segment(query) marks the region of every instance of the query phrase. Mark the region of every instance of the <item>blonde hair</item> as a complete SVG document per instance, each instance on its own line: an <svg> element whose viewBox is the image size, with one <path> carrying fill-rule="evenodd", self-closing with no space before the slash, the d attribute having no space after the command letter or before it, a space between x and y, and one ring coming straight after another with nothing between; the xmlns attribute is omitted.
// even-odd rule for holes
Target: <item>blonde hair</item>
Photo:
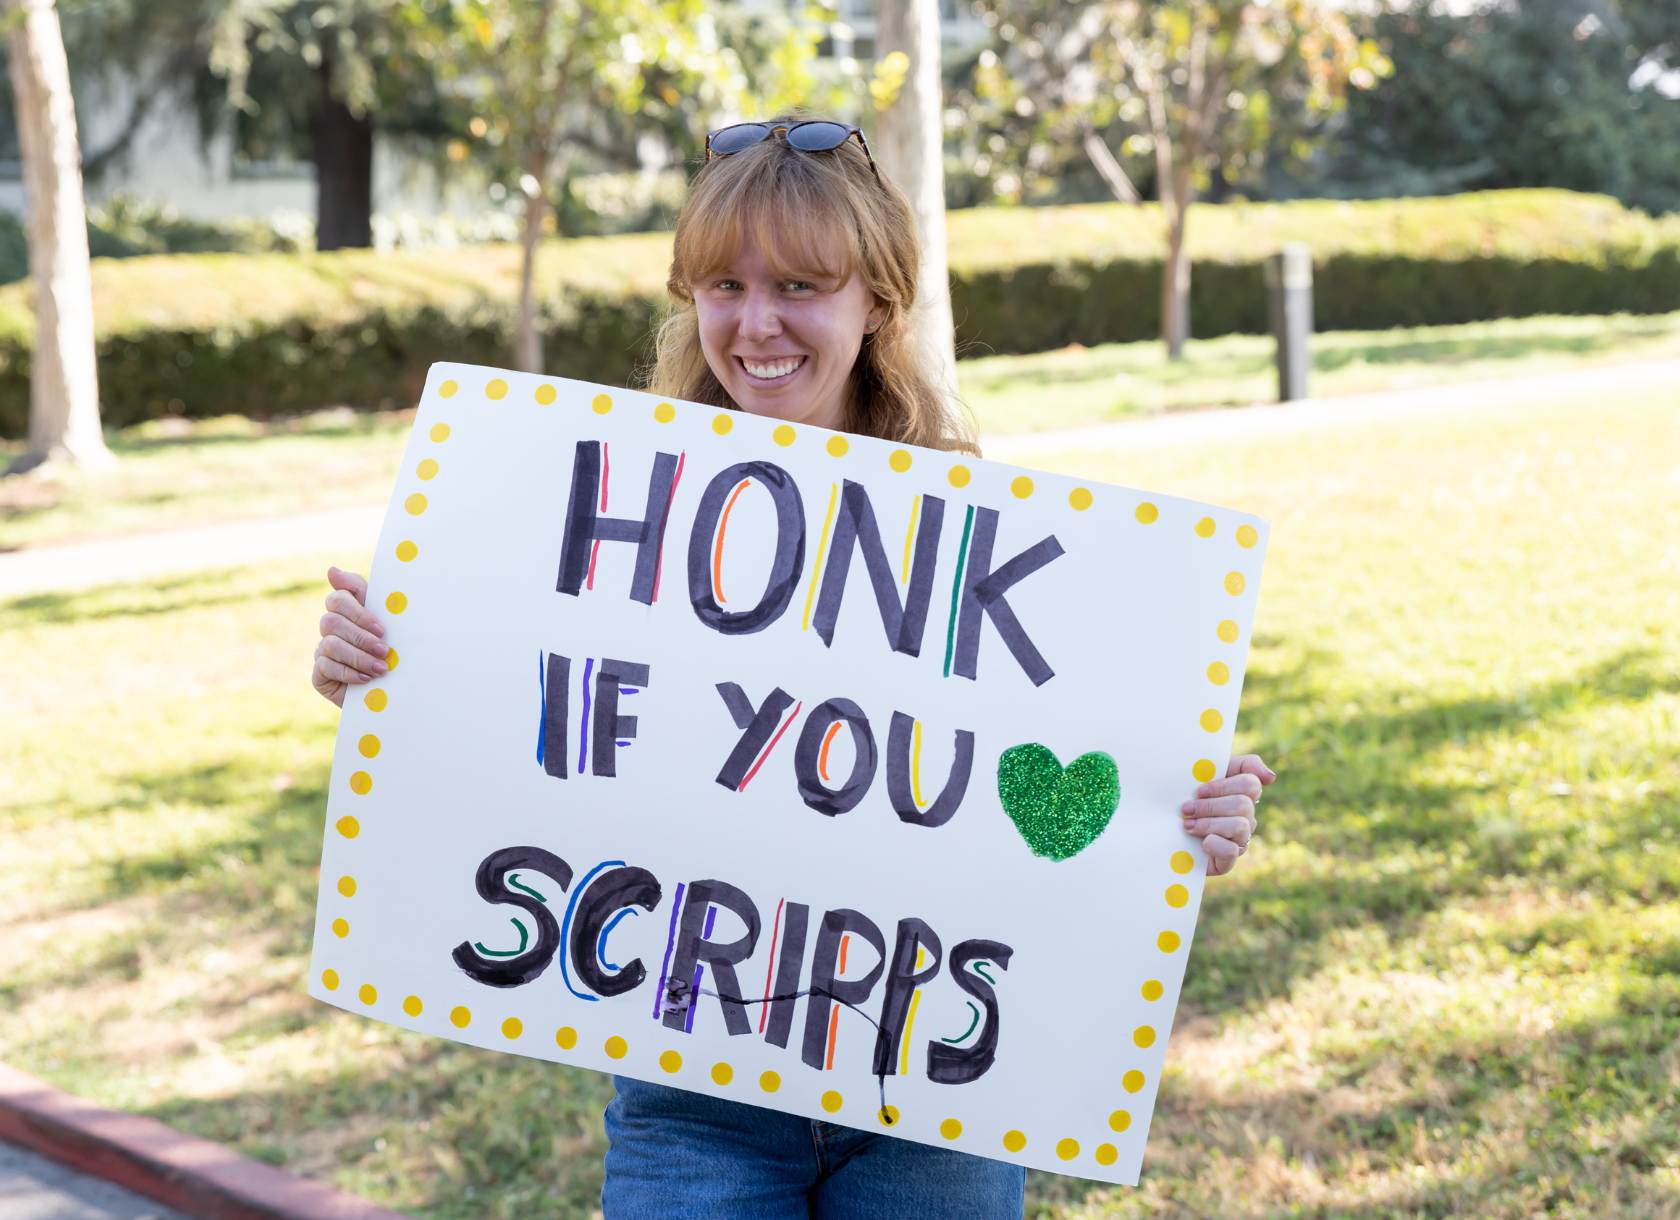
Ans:
<svg viewBox="0 0 1680 1220"><path fill-rule="evenodd" d="M647 378L648 388L657 394L729 408L736 406L708 364L701 347L692 285L728 267L748 237L779 277L794 278L820 271L843 282L860 273L883 311L878 329L865 336L853 370L843 426L846 430L909 444L977 452L973 431L960 402L941 388L933 356L921 348L910 323L921 259L914 214L901 190L876 177L855 139L827 152L803 153L774 136L737 154L711 159L696 176L676 226L668 289L671 309L657 332L654 365ZM776 126L798 120L779 117L767 122Z"/></svg>

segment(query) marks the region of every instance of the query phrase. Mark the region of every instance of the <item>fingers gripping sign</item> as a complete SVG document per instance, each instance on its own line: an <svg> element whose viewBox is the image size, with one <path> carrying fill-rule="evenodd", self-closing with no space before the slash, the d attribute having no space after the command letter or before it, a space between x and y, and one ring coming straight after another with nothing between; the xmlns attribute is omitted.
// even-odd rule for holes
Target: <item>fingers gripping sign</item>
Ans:
<svg viewBox="0 0 1680 1220"><path fill-rule="evenodd" d="M1257 833L1257 808L1265 787L1276 781L1277 775L1257 754L1232 756L1225 777L1199 785L1191 799L1184 802L1181 811L1185 831L1202 839L1204 850L1208 858L1207 871L1209 875L1220 876L1230 872Z"/></svg>
<svg viewBox="0 0 1680 1220"><path fill-rule="evenodd" d="M385 626L366 608L367 582L360 574L329 566L328 581L332 588L325 601L326 612L320 620L320 641L315 650L311 680L317 692L341 707L348 686L364 684L384 675L388 669L389 646L384 642Z"/></svg>

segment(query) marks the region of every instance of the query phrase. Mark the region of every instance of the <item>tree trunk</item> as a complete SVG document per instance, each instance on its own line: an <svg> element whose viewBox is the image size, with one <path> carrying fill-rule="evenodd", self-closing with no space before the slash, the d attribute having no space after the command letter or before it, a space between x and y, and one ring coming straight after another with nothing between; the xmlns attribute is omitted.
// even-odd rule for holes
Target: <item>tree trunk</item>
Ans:
<svg viewBox="0 0 1680 1220"><path fill-rule="evenodd" d="M8 35L9 64L28 205L28 253L35 300L36 333L32 362L28 450L12 467L13 473L57 459L91 466L112 461L100 428L91 284L78 133L59 18L53 0L4 0L4 10L15 22Z"/></svg>
<svg viewBox="0 0 1680 1220"><path fill-rule="evenodd" d="M1166 347L1168 360L1182 360L1184 347L1190 335L1190 301L1191 265L1186 240L1189 200L1175 200L1167 205L1168 251L1163 270L1161 306L1162 320L1162 337Z"/></svg>
<svg viewBox="0 0 1680 1220"><path fill-rule="evenodd" d="M546 211L546 198L539 178L537 190L527 192L522 230L522 249L521 274L515 340L515 367L524 372L539 373L543 371L542 341L536 318L534 278L536 255L540 243L543 219Z"/></svg>
<svg viewBox="0 0 1680 1220"><path fill-rule="evenodd" d="M957 392L953 318L949 285L943 169L941 51L937 0L880 0L877 48L880 55L902 50L911 63L897 98L880 113L875 153L883 174L906 192L915 211L922 249L916 309L911 321L915 340L927 351L954 406Z"/></svg>
<svg viewBox="0 0 1680 1220"><path fill-rule="evenodd" d="M309 117L317 187L317 250L371 247L373 124L371 116L358 116L333 92L331 60L325 56L317 69L317 95Z"/></svg>

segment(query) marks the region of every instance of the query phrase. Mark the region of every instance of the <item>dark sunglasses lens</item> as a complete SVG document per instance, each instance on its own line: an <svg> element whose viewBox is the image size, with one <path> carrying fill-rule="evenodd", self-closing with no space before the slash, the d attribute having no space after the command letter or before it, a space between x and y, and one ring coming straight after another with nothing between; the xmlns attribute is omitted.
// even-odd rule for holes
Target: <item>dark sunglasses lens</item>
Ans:
<svg viewBox="0 0 1680 1220"><path fill-rule="evenodd" d="M808 152L829 151L838 148L851 135L851 129L843 124L824 121L815 121L801 124L788 130L786 137L788 143L797 149Z"/></svg>
<svg viewBox="0 0 1680 1220"><path fill-rule="evenodd" d="M712 135L709 144L711 151L717 155L729 155L741 152L745 149L766 139L771 131L763 124L753 123L734 125L721 129Z"/></svg>

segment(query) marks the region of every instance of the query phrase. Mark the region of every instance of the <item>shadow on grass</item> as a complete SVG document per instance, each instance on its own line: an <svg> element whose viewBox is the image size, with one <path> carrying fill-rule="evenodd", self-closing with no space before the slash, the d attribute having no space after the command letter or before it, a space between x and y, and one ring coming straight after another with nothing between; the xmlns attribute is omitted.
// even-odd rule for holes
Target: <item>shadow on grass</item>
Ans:
<svg viewBox="0 0 1680 1220"><path fill-rule="evenodd" d="M181 611L225 606L295 595L322 586L323 582L310 580L270 584L238 590L220 589L214 581L207 581L203 572L171 579L129 583L73 592L36 594L0 602L0 615L18 620L6 623L10 628L30 624L51 625L112 619L149 617Z"/></svg>
<svg viewBox="0 0 1680 1220"><path fill-rule="evenodd" d="M1670 333L1668 326L1647 322L1591 333L1525 330L1522 334L1493 334L1481 336L1431 338L1391 344L1369 343L1320 348L1312 357L1315 370L1331 371L1353 364L1447 364L1492 361L1520 362L1538 355L1563 355L1582 356L1609 353L1627 342L1660 338Z"/></svg>

